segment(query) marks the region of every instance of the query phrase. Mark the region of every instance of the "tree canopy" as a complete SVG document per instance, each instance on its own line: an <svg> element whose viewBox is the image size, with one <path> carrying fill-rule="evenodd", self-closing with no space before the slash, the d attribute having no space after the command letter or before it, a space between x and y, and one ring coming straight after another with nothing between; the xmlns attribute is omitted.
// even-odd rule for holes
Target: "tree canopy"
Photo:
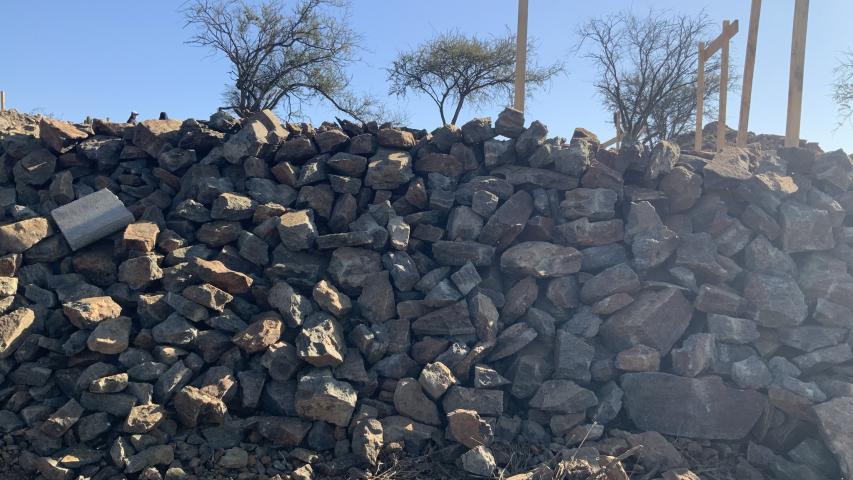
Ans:
<svg viewBox="0 0 853 480"><path fill-rule="evenodd" d="M281 106L289 116L299 113L302 102L327 101L339 110L358 120L365 120L377 115L376 102L368 97L358 97L349 91L346 68L356 60L355 52L359 49L358 39L345 20L347 0L298 0L288 11L279 0L262 0L256 4L240 0L192 0L182 7L186 25L195 31L187 42L222 54L230 61L233 84L228 86L224 95L225 107L243 117L264 109L274 109Z"/></svg>
<svg viewBox="0 0 853 480"><path fill-rule="evenodd" d="M411 93L426 95L437 105L442 124L456 123L464 105L475 106L491 104L502 98L509 99L512 95L515 76L516 39L514 35L484 39L452 32L441 34L410 51L400 53L387 71L391 94L403 97ZM528 95L537 87L541 87L552 78L563 71L563 65L557 62L544 66L535 65L533 43L528 46L528 61L526 78Z"/></svg>
<svg viewBox="0 0 853 480"><path fill-rule="evenodd" d="M597 67L598 77L594 85L606 107L620 114L621 127L627 137L638 140L645 126L646 140L653 141L675 137L689 130L696 111L696 82L698 70L698 42L706 40L710 25L708 17L703 13L693 16L681 14L671 15L651 10L644 18L627 11L590 20L579 27L579 49ZM717 112L713 102L719 94L719 76L721 66L717 56L708 60L705 65L706 88L704 95L707 116L712 117ZM738 77L730 70L729 87L735 87Z"/></svg>

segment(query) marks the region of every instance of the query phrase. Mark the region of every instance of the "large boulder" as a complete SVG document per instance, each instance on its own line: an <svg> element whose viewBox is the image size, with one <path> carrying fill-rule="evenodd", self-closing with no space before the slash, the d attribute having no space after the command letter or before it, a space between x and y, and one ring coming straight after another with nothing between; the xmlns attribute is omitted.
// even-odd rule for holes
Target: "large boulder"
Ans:
<svg viewBox="0 0 853 480"><path fill-rule="evenodd" d="M725 385L720 377L687 378L660 372L625 373L620 382L625 394L624 400L628 415L638 429L645 431L655 431L672 436L714 440L740 440L747 436L766 408L767 401L765 396L752 390L741 390Z"/></svg>

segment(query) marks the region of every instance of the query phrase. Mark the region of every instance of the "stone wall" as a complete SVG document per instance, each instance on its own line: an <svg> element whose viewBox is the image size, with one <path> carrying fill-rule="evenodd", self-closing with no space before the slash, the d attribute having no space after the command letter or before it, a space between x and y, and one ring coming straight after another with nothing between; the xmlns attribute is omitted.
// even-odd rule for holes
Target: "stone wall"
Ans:
<svg viewBox="0 0 853 480"><path fill-rule="evenodd" d="M571 139L548 138L547 127L507 108L494 123L487 117L429 132L344 122L320 125L284 124L267 110L239 123L220 111L207 121L148 120L135 126L97 121L87 126L42 119L39 139L16 134L3 140L0 199L6 217L0 229L0 423L7 464L49 478L108 478L121 472L153 479L225 468L261 478L360 475L393 456L443 452L438 461L457 462L469 474L490 476L511 463L519 444L531 452L524 469L558 458L585 458L593 470L639 444L646 451L624 460L645 477L698 478L682 470L715 455L743 478L835 478L853 473L853 369L850 338L853 310L853 228L846 226L846 210L853 207L853 163L843 151L823 153L815 148L728 150L715 155L683 153L671 142L604 151L593 134L578 128ZM114 218L129 220L97 230L75 202L105 188L119 197ZM545 476L553 464L534 470Z"/></svg>

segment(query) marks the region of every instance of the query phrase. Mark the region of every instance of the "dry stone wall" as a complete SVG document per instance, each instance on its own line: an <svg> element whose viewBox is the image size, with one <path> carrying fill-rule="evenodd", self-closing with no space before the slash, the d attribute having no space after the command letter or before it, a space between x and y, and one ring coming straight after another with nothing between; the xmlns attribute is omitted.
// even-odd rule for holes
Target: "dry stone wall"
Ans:
<svg viewBox="0 0 853 480"><path fill-rule="evenodd" d="M691 460L672 444L700 453L727 451L736 461L739 478L836 478L853 473L853 356L849 335L853 324L853 233L845 214L853 205L853 162L843 151L730 149L715 155L682 153L675 143L602 150L595 135L578 128L570 140L548 137L547 127L509 108L496 117L424 131L342 122L315 127L282 122L269 110L239 122L220 111L207 121L148 120L136 125L102 122L79 126L43 118L37 138L13 134L0 143L0 202L6 215L0 228L0 424L8 464L46 478L115 478L120 475L173 479L219 467L263 478L359 475L374 470L391 452L414 456L437 451L472 475L491 476L512 462L514 444L533 450L530 467L553 458L587 458L592 472L638 444L646 450L632 470L671 479L688 477ZM121 200L106 227L83 215L54 220L107 189ZM608 470L609 479L626 478L620 467ZM552 466L542 464L534 475L546 475Z"/></svg>

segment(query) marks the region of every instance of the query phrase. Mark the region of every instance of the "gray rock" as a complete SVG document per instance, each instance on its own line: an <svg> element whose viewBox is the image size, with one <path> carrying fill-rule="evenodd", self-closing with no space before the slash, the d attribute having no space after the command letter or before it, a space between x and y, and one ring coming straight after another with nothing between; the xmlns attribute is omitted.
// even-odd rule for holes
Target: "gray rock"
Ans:
<svg viewBox="0 0 853 480"><path fill-rule="evenodd" d="M766 400L764 396L753 391L744 391L727 387L718 376L693 379L656 372L640 373L630 373L623 375L621 385L625 393L625 402L629 417L639 429L691 438L725 440L736 440L746 437L766 407Z"/></svg>

